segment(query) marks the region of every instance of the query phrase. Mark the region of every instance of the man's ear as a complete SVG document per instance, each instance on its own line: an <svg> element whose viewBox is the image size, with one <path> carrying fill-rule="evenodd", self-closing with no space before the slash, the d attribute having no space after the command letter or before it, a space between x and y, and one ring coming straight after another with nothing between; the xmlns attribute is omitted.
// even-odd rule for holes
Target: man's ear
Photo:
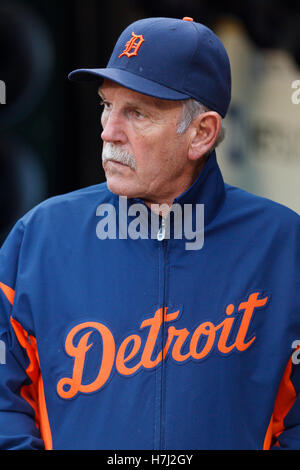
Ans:
<svg viewBox="0 0 300 470"><path fill-rule="evenodd" d="M204 155L213 147L216 140L219 134L221 127L221 116L217 112L213 111L208 111L200 114L195 118L191 124L190 133L191 138L190 141L188 154L188 158L193 161L200 159Z"/></svg>

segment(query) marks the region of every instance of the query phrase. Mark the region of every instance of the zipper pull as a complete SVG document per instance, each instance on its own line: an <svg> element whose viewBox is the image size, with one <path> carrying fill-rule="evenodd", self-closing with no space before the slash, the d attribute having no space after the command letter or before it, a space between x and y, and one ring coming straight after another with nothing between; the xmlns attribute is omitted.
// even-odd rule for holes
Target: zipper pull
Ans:
<svg viewBox="0 0 300 470"><path fill-rule="evenodd" d="M162 220L161 226L157 234L157 240L160 241L164 240L165 236L165 220L163 217Z"/></svg>

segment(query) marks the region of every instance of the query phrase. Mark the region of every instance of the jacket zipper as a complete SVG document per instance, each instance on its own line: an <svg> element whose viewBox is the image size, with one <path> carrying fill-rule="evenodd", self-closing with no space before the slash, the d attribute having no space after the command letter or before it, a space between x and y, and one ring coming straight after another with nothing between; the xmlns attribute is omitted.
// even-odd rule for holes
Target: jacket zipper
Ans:
<svg viewBox="0 0 300 470"><path fill-rule="evenodd" d="M165 220L163 217L161 220L161 225L157 234L157 240L159 241L163 241L165 238L165 231L166 225Z"/></svg>
<svg viewBox="0 0 300 470"><path fill-rule="evenodd" d="M166 223L164 218L161 218L161 224L159 230L157 234L157 239L161 244L160 249L162 249L162 306L162 313L161 336L161 350L163 355L164 346L165 326L164 315L166 304L166 268L167 246L167 240L165 239L166 231ZM159 369L159 394L160 394L159 398L160 402L159 411L159 432L158 449L161 450L164 448L164 434L165 430L164 409L165 393L164 386L165 366L163 357L162 356L161 366Z"/></svg>

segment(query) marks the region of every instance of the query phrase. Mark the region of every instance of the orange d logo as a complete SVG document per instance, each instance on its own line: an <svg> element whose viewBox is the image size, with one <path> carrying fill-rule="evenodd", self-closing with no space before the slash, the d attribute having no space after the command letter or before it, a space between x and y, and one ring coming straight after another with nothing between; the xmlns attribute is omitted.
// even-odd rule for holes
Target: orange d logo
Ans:
<svg viewBox="0 0 300 470"><path fill-rule="evenodd" d="M144 39L142 35L137 35L133 32L131 33L132 37L126 44L124 51L120 54L118 58L120 58L125 55L128 57L136 56L141 45L145 40Z"/></svg>

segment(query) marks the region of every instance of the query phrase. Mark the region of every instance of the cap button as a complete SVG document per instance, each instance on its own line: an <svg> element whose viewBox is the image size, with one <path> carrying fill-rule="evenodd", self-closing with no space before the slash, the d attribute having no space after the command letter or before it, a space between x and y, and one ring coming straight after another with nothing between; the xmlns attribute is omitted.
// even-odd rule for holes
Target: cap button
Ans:
<svg viewBox="0 0 300 470"><path fill-rule="evenodd" d="M190 17L186 17L188 16L181 18L185 21L194 21L194 19Z"/></svg>

